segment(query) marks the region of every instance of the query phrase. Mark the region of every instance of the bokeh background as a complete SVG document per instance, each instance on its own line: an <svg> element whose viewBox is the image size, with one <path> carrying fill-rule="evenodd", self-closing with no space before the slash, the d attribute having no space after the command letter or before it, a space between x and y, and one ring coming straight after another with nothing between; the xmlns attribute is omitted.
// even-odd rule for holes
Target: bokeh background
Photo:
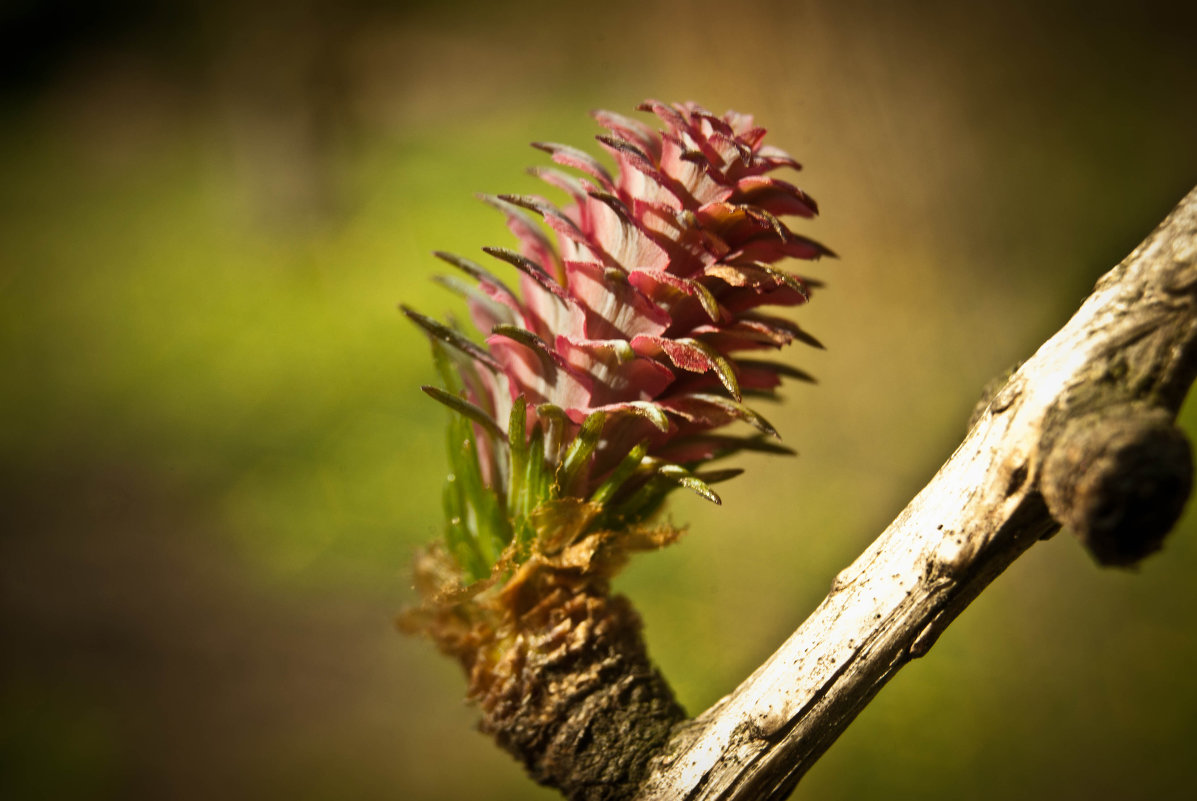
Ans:
<svg viewBox="0 0 1197 801"><path fill-rule="evenodd" d="M393 629L393 614L412 599L406 566L415 548L438 536L444 412L417 389L434 378L423 340L394 310L399 300L440 315L455 303L427 279L439 269L429 251L510 243L501 219L472 193L542 191L523 169L546 159L525 144L547 139L585 146L597 130L584 112L599 106L627 113L647 96L752 112L807 168L798 178L825 213L800 229L842 254L811 269L829 287L796 314L828 347L787 356L820 379L766 411L798 459L743 458L749 475L723 486L721 509L678 495L670 515L691 528L682 545L639 558L617 582L644 614L650 648L692 712L736 686L822 598L832 578L885 526L952 450L984 382L1034 349L1069 316L1100 274L1123 258L1197 180L1197 6L1154 2L693 2L609 0L605 3L155 0L9 0L0 12L0 795L6 799L551 799L478 732L455 665ZM1187 798L1197 780L1197 519L1191 511L1165 550L1134 573L1099 570L1066 535L1034 547L966 612L931 651L890 684L806 778L796 799ZM1182 422L1197 435L1197 410L1187 408Z"/></svg>

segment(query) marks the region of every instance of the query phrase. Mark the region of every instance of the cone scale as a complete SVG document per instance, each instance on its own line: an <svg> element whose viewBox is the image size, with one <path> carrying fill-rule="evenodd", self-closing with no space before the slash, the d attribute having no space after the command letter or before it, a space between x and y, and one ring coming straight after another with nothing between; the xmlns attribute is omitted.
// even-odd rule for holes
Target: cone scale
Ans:
<svg viewBox="0 0 1197 801"><path fill-rule="evenodd" d="M815 339L773 308L807 303L813 283L786 264L832 254L825 247L794 232L781 218L811 218L818 212L814 199L775 172L799 168L790 155L768 144L750 116L731 111L719 117L694 104L647 102L638 109L656 117L658 127L608 111L593 114L606 132L596 138L615 168L567 144L535 143L555 164L532 170L562 202L535 195L484 196L505 216L517 248L484 247L485 260L435 254L456 270L440 282L465 298L475 335L404 308L431 341L442 384L423 390L451 410L448 440L450 475L444 490L446 537L416 558L415 577L422 604L400 616L403 629L427 635L461 664L482 717L480 726L523 763L533 778L579 800L628 798L684 713L646 654L639 619L626 599L609 594L609 580L633 551L660 548L680 535L672 526L653 522L667 495L681 486L719 504L714 485L740 472L708 465L745 450L787 453L772 425L745 401L774 395L783 378L808 379L805 373L766 355L794 340L821 348Z"/></svg>

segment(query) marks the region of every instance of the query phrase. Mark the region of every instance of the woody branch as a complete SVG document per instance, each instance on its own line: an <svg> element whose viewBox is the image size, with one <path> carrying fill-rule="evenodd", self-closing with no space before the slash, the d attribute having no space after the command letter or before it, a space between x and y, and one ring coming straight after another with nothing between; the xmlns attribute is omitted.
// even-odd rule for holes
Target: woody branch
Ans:
<svg viewBox="0 0 1197 801"><path fill-rule="evenodd" d="M1172 422L1197 372L1197 192L1195 188L1133 253L1101 279L1073 318L1004 382L975 415L976 422L950 459L879 538L834 580L830 594L800 628L736 690L696 718L678 725L669 744L655 759L637 797L638 801L784 799L803 775L890 678L907 662L926 653L945 628L1004 568L1037 541L1067 525L1101 564L1129 566L1158 548L1179 515L1191 485L1191 455L1187 441Z"/></svg>

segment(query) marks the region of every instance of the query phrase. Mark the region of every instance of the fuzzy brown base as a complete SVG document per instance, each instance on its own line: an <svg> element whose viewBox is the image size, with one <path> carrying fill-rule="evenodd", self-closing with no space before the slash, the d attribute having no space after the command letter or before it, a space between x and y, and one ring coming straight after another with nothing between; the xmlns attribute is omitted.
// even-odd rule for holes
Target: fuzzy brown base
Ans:
<svg viewBox="0 0 1197 801"><path fill-rule="evenodd" d="M650 662L641 634L641 621L625 597L608 595L607 582L574 570L543 567L526 573L494 594L444 600L407 617L404 627L430 635L441 649L458 660L468 674L468 693L483 713L479 726L524 765L537 782L559 789L570 799L601 801L632 798L652 758L666 744L672 728L686 717L665 680Z"/></svg>
<svg viewBox="0 0 1197 801"><path fill-rule="evenodd" d="M485 685L478 699L484 715L479 727L525 764L531 776L539 782L562 790L569 798L596 801L631 798L651 757L665 744L672 727L685 716L661 674L650 664L640 633L640 620L625 597L607 595L600 587L572 586L559 575L538 602L520 615L515 633L496 663L475 671L473 684Z"/></svg>

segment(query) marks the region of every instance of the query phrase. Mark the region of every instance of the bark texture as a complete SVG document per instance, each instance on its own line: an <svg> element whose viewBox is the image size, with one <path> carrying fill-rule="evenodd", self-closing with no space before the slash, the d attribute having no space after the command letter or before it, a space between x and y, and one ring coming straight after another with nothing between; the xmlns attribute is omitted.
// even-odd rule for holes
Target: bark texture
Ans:
<svg viewBox="0 0 1197 801"><path fill-rule="evenodd" d="M548 574L515 612L509 634L501 644L501 657L493 664L476 666L477 697L483 716L479 727L522 762L535 781L560 789L570 800L605 801L630 798L641 781L651 756L659 751L684 713L661 674L651 665L642 640L640 619L624 596L608 596L605 587L570 581L568 576Z"/></svg>
<svg viewBox="0 0 1197 801"><path fill-rule="evenodd" d="M1035 542L1067 524L1101 564L1129 565L1158 548L1187 499L1192 475L1190 448L1172 421L1197 372L1197 193L1195 189L1128 258L1101 279L1074 317L994 391L956 452L883 534L835 580L828 597L782 647L731 694L693 720L680 725L635 797L641 801L782 799L878 691L907 662L926 653L946 626L1008 565Z"/></svg>
<svg viewBox="0 0 1197 801"><path fill-rule="evenodd" d="M650 662L641 633L641 620L625 597L610 595L606 575L613 567L594 555L604 549L593 541L582 556L562 550L555 565L540 554L509 576L498 570L495 579L461 587L451 559L437 547L416 558L416 583L425 603L400 615L400 629L429 636L466 671L469 697L481 710L479 728L520 761L533 779L579 801L612 801L630 798L642 782L651 757L660 752L675 726L686 717L666 681ZM641 536L641 544L671 541L678 533L672 530ZM561 567L560 562L575 562L585 567Z"/></svg>

